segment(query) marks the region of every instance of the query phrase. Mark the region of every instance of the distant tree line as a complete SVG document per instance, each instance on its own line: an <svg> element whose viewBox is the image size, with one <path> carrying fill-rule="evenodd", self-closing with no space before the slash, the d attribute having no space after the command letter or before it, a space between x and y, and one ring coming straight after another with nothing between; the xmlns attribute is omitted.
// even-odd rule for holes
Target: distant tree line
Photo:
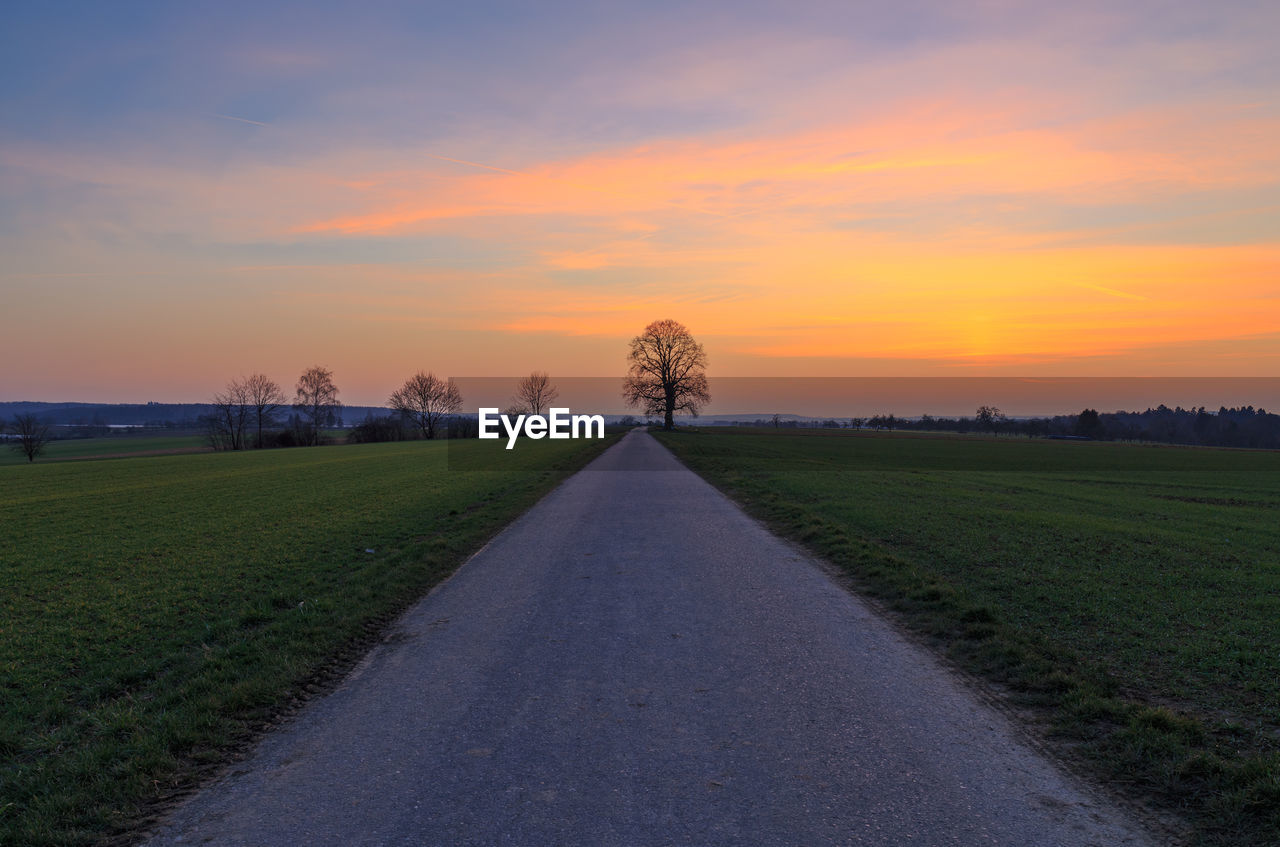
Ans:
<svg viewBox="0 0 1280 847"><path fill-rule="evenodd" d="M1009 419L996 407L982 406L973 417L923 416L917 419L899 418L892 414L811 421L783 420L780 415L739 423L780 428L845 428L890 431L897 429L975 433L1021 435L1029 437L1141 442L1248 448L1280 449L1280 416L1250 405L1236 408L1221 407L1215 412L1202 407L1187 409L1162 405L1139 412L1120 411L1106 414L1088 408L1075 415Z"/></svg>
<svg viewBox="0 0 1280 847"><path fill-rule="evenodd" d="M1162 404L1141 412L1122 411L1103 413L1088 408L1076 415L1011 419L1001 416L985 423L976 418L953 419L924 417L910 428L961 431L984 431L1050 438L1082 438L1094 440L1165 443L1209 446L1280 449L1280 416L1252 406L1234 408L1220 407L1215 413L1203 407L1187 409L1180 407L1170 408Z"/></svg>
<svg viewBox="0 0 1280 847"><path fill-rule="evenodd" d="M33 414L55 427L55 440L123 435L142 430L188 432L203 428L202 417L215 411L207 399L198 403L123 403L115 404L30 402L0 401L0 420L9 421L17 414ZM362 418L369 410L378 415L386 412L384 406L353 406L343 404L341 414L345 425L351 420ZM291 411L287 403L281 413L283 421Z"/></svg>
<svg viewBox="0 0 1280 847"><path fill-rule="evenodd" d="M804 422L774 414L768 419L734 422L754 426L847 428L892 431L901 429L1023 435L1031 437L1160 442L1212 446L1280 449L1280 416L1252 407L1171 409L1163 404L1147 411L1103 413L1088 408L1076 415L1011 419L994 406L980 406L973 417L939 417L901 418L891 414ZM290 399L276 382L262 374L231 380L198 419L210 445L221 451L323 444L326 430L343 427L343 407L331 370L315 365L301 373ZM672 319L653 322L631 341L622 398L650 421L660 416L664 429L671 429L678 411L696 416L710 401L706 353L685 327ZM389 414L370 413L347 433L346 441L358 443L475 436L476 418L459 414L464 402L454 382L420 370L388 397ZM24 408L51 404L17 403L18 413L0 434L33 461L50 438L50 420ZM535 371L518 382L506 415L544 414L560 394L546 373ZM66 404L56 408L63 413L83 406L98 410L82 427L86 434L111 428L101 409L117 412L137 407ZM147 403L158 415L183 406ZM627 415L622 424L639 423Z"/></svg>

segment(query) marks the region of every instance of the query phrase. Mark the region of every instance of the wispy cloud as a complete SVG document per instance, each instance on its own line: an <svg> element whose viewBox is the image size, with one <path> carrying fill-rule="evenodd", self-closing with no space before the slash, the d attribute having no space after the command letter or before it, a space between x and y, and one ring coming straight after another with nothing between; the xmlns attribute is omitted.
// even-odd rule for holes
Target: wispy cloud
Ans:
<svg viewBox="0 0 1280 847"><path fill-rule="evenodd" d="M1238 137L1259 139L1258 143L1233 145L1230 155L1206 155L1185 137L1169 133L1170 123L1193 122L1195 115L1152 115L1123 127L1089 124L1055 129L1014 129L963 123L964 104L916 105L872 121L816 127L744 141L735 139L675 140L632 149L601 151L573 159L547 161L516 169L432 154L428 158L486 170L489 174L442 179L434 170L404 171L397 183L385 183L360 195L357 210L296 225L296 232L405 234L449 219L511 215L628 216L669 214L703 215L728 220L746 216L823 215L855 207L874 212L876 204L999 196L1034 198L1036 203L1157 200L1174 192L1254 185L1280 164L1280 152L1260 140L1273 133L1280 138L1280 122L1263 117L1236 117L1230 129ZM847 148L869 141L875 151L849 158Z"/></svg>
<svg viewBox="0 0 1280 847"><path fill-rule="evenodd" d="M263 127L271 126L268 123L230 115L220 114L216 114L213 116L217 118Z"/></svg>
<svg viewBox="0 0 1280 847"><path fill-rule="evenodd" d="M1129 293L1104 286L1087 283L1082 283L1078 282L1074 284L1085 289L1098 291L1112 296L1131 300L1142 301L1149 300L1146 296Z"/></svg>

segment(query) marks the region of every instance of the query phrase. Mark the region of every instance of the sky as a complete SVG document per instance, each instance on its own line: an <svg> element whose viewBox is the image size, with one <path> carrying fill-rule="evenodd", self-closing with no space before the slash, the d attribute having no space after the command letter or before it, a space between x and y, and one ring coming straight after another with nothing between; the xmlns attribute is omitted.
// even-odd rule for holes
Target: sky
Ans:
<svg viewBox="0 0 1280 847"><path fill-rule="evenodd" d="M1277 376L1280 368L1280 4L1273 2L904 2L718 3L36 3L7 8L0 44L0 400L202 401L232 378L262 371L288 388L310 364L329 366L348 404L377 404L417 369L456 376L623 374L627 341L653 319L677 319L706 347L712 376Z"/></svg>

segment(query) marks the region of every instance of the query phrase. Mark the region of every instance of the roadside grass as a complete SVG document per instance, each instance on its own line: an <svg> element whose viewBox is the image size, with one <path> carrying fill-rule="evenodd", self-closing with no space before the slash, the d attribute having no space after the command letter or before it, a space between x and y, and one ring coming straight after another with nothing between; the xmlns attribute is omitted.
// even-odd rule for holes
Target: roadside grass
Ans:
<svg viewBox="0 0 1280 847"><path fill-rule="evenodd" d="M449 472L441 442L412 442L24 465L0 469L0 845L89 845L117 839L132 831L157 804L187 788L315 684L342 671L393 616L454 570L473 550L616 438L599 441L530 442L502 457L506 471ZM450 450L490 451L494 443L474 441Z"/></svg>
<svg viewBox="0 0 1280 847"><path fill-rule="evenodd" d="M182 436L130 436L126 435L78 439L62 439L49 442L42 453L36 459L36 464L55 460L78 459L136 453L168 451L185 451L194 452L207 449L207 442L203 437L190 435ZM5 443L0 451L0 465L28 464L25 456Z"/></svg>
<svg viewBox="0 0 1280 847"><path fill-rule="evenodd" d="M909 627L924 635L960 666L987 679L1070 760L1081 762L1114 786L1187 820L1195 843L1210 845L1280 845L1280 458L1279 453L935 436L703 429L656 434L681 460L742 503L751 513L846 571L860 589L884 601Z"/></svg>

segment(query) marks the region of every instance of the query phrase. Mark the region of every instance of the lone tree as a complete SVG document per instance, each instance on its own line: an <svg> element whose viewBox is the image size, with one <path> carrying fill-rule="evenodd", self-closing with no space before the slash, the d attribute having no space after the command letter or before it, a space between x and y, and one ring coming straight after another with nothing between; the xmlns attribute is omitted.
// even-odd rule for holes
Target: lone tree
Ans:
<svg viewBox="0 0 1280 847"><path fill-rule="evenodd" d="M263 447L263 432L265 428L273 425L275 421L275 414L287 401L279 385L263 374L253 374L243 382L247 405L251 409L256 427L256 441L254 447Z"/></svg>
<svg viewBox="0 0 1280 847"><path fill-rule="evenodd" d="M308 444L314 445L319 443L321 428L334 423L342 404L337 398L338 390L334 384L332 371L319 366L314 366L304 371L296 384L293 407L301 416L309 428L303 435Z"/></svg>
<svg viewBox="0 0 1280 847"><path fill-rule="evenodd" d="M640 406L646 415L664 414L664 430L674 429L673 415L677 411L686 411L695 416L701 407L711 401L705 371L707 359L702 345L696 342L684 326L673 320L660 320L649 324L641 334L632 339L628 356L629 372L624 382L623 397L629 406Z"/></svg>
<svg viewBox="0 0 1280 847"><path fill-rule="evenodd" d="M548 373L536 371L519 381L514 399L518 406L522 406L529 414L542 415L559 396L559 390L551 384Z"/></svg>
<svg viewBox="0 0 1280 847"><path fill-rule="evenodd" d="M430 373L419 372L407 380L401 388L392 393L388 401L389 406L411 421L421 432L425 439L434 439L440 419L444 416L456 412L462 407L462 397L456 385L450 380L442 380Z"/></svg>
<svg viewBox="0 0 1280 847"><path fill-rule="evenodd" d="M50 424L39 419L35 414L29 413L15 415L10 429L18 438L10 447L15 450L27 456L29 462L33 462L35 457L41 453L50 439Z"/></svg>
<svg viewBox="0 0 1280 847"><path fill-rule="evenodd" d="M979 426L990 431L994 434L997 433L999 423L1007 419L998 407L982 405L976 411L976 421Z"/></svg>
<svg viewBox="0 0 1280 847"><path fill-rule="evenodd" d="M1101 438L1104 432L1104 427L1099 413L1093 409L1085 409L1080 413L1075 422L1075 435L1089 438Z"/></svg>

